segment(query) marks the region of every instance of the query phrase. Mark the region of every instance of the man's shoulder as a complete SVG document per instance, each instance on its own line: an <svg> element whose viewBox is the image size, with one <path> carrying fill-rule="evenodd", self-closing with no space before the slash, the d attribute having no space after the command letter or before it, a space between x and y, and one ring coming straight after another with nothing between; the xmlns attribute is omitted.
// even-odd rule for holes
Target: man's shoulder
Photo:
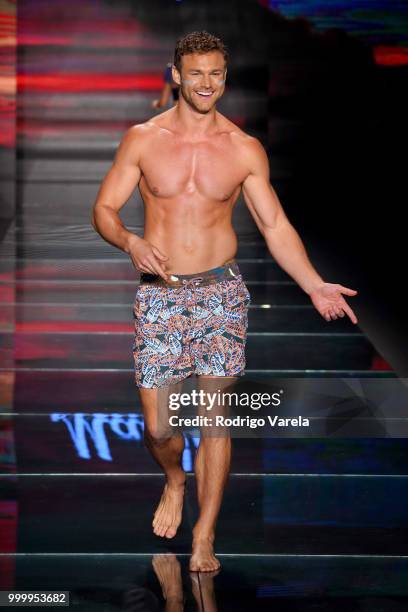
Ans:
<svg viewBox="0 0 408 612"><path fill-rule="evenodd" d="M237 149L238 147L241 158L247 160L251 165L266 157L266 152L264 147L259 139L241 130L232 132L231 137L232 142Z"/></svg>
<svg viewBox="0 0 408 612"><path fill-rule="evenodd" d="M234 150L239 152L239 156L242 163L250 169L259 167L263 167L268 164L268 157L264 146L258 138L247 133L231 121L227 119L228 124L226 124L230 139L231 144L234 148Z"/></svg>
<svg viewBox="0 0 408 612"><path fill-rule="evenodd" d="M135 124L129 127L124 134L122 139L127 141L136 147L143 144L148 142L155 134L157 134L161 127L160 123L157 121L157 117L153 117L150 119L145 120L147 121L141 123Z"/></svg>
<svg viewBox="0 0 408 612"><path fill-rule="evenodd" d="M235 145L244 147L250 150L255 150L262 146L259 140L255 137L247 133L243 130L237 125L223 115L219 114L221 119L223 123L223 127L229 134Z"/></svg>
<svg viewBox="0 0 408 612"><path fill-rule="evenodd" d="M136 124L129 129L134 129L134 135L146 136L151 135L157 133L160 129L165 128L170 128L172 121L172 116L174 113L174 108L170 108L151 117L142 123Z"/></svg>
<svg viewBox="0 0 408 612"><path fill-rule="evenodd" d="M125 134L131 138L140 139L146 137L153 132L157 128L157 124L155 122L155 116L154 118L149 119L144 122L132 125L127 130Z"/></svg>

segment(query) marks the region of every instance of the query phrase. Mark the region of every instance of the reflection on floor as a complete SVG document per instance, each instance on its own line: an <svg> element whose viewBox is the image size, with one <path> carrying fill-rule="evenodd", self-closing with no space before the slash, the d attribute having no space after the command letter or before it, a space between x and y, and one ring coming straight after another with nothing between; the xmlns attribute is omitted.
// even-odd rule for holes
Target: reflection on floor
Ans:
<svg viewBox="0 0 408 612"><path fill-rule="evenodd" d="M342 611L346 602L351 610L392 612L405 610L407 559L379 558L359 556L353 558L304 556L279 556L221 555L222 569L215 575L188 573L188 559L185 554L169 553L165 555L159 553L154 555L43 555L13 559L10 570L18 574L21 588L51 590L55 589L71 591L71 603L77 610L90 611L151 611L162 610L163 592L171 585L176 602L182 590L185 607L175 605L174 611L215 610L228 612L252 610L300 611L307 610ZM172 576L171 581L165 582L168 575Z"/></svg>

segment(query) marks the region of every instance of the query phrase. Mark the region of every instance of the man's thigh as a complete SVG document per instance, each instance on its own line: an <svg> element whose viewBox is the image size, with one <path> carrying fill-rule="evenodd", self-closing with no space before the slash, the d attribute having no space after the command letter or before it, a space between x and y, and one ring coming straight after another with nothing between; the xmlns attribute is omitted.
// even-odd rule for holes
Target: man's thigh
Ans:
<svg viewBox="0 0 408 612"><path fill-rule="evenodd" d="M135 381L138 387L152 389L176 383L192 373L192 367L190 355L186 349L184 341L190 320L190 316L185 304L183 292L172 288L150 285L143 285L138 288L133 307L134 321L134 341L132 349L134 361Z"/></svg>
<svg viewBox="0 0 408 612"><path fill-rule="evenodd" d="M198 294L197 305L197 316L193 322L191 349L195 364L195 372L198 376L209 377L234 377L243 375L246 363L245 355L248 321L248 311L250 300L250 295L242 277L236 279L218 282L203 288Z"/></svg>

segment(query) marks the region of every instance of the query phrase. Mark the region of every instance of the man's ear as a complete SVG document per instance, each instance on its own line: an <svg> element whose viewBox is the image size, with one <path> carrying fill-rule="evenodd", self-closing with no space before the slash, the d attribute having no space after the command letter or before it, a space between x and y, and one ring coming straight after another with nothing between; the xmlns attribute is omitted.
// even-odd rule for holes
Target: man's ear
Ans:
<svg viewBox="0 0 408 612"><path fill-rule="evenodd" d="M179 85L181 84L181 76L177 69L175 65L173 63L172 68L172 77L175 82Z"/></svg>

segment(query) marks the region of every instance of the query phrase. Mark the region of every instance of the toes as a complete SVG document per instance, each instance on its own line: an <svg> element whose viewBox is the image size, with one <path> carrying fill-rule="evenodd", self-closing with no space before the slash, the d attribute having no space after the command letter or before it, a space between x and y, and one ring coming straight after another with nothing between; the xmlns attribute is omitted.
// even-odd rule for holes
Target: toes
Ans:
<svg viewBox="0 0 408 612"><path fill-rule="evenodd" d="M215 570L217 566L214 564L207 564L203 566L200 571L206 572L210 572Z"/></svg>
<svg viewBox="0 0 408 612"><path fill-rule="evenodd" d="M168 526L166 525L162 525L160 529L159 535L163 538L167 530Z"/></svg>
<svg viewBox="0 0 408 612"><path fill-rule="evenodd" d="M165 534L167 538L173 538L176 534L176 529L172 526L168 528Z"/></svg>
<svg viewBox="0 0 408 612"><path fill-rule="evenodd" d="M153 524L153 532L157 535L163 537L172 538L176 535L177 531L178 525L159 522L157 519Z"/></svg>
<svg viewBox="0 0 408 612"><path fill-rule="evenodd" d="M199 564L192 564L189 566L189 570L193 572L211 572L216 571L220 568L220 564L212 563L203 563Z"/></svg>
<svg viewBox="0 0 408 612"><path fill-rule="evenodd" d="M166 529L166 527L161 523L157 523L154 529L154 533L159 536L162 536Z"/></svg>
<svg viewBox="0 0 408 612"><path fill-rule="evenodd" d="M211 572L219 570L221 566L220 562L216 559L205 561L200 561L196 562L195 560L191 560L189 567L189 571L200 572Z"/></svg>

